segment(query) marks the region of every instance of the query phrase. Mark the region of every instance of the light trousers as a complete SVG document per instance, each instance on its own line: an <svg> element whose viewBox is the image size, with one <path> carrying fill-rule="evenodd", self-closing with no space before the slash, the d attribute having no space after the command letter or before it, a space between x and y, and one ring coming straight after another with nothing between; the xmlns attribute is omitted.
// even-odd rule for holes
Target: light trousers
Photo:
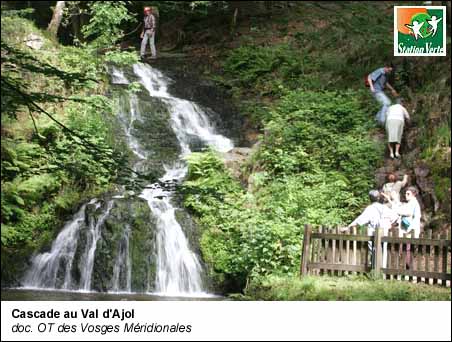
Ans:
<svg viewBox="0 0 452 342"><path fill-rule="evenodd" d="M156 57L155 38L155 31L151 30L146 30L142 39L140 53L140 57L144 57L145 54L148 41L149 41L152 57Z"/></svg>

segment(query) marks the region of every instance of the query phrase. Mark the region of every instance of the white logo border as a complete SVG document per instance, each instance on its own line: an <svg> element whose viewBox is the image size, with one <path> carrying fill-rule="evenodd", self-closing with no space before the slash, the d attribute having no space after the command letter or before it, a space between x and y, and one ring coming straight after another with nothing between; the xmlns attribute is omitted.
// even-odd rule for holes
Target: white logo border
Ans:
<svg viewBox="0 0 452 342"><path fill-rule="evenodd" d="M393 34L394 38L393 42L394 52L394 56L447 56L447 46L446 41L447 32L446 28L447 14L446 6L394 6L394 32ZM397 9L399 8L415 8L438 9L442 9L443 13L443 18L442 22L443 28L443 52L439 53L402 53L398 51L398 40Z"/></svg>

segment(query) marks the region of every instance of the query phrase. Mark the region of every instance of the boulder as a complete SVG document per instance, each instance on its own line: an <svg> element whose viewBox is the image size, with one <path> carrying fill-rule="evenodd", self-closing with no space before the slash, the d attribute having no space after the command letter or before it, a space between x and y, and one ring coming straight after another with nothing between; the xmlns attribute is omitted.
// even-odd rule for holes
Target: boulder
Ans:
<svg viewBox="0 0 452 342"><path fill-rule="evenodd" d="M229 169L234 177L240 180L243 178L242 167L246 162L249 158L252 152L252 148L242 147L235 147L229 151L221 154L223 158L225 167Z"/></svg>
<svg viewBox="0 0 452 342"><path fill-rule="evenodd" d="M43 37L40 36L33 33L31 33L26 37L25 42L25 44L29 47L34 50L40 50L42 47L44 43L44 41Z"/></svg>

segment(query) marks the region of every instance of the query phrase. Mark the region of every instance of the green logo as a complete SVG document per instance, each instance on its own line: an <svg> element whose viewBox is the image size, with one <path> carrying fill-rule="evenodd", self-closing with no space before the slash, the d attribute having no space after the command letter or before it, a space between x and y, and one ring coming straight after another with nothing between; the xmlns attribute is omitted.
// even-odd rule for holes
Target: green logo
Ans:
<svg viewBox="0 0 452 342"><path fill-rule="evenodd" d="M395 6L394 11L394 56L446 56L446 13L445 6L425 6L427 7L415 6L411 7L405 6Z"/></svg>

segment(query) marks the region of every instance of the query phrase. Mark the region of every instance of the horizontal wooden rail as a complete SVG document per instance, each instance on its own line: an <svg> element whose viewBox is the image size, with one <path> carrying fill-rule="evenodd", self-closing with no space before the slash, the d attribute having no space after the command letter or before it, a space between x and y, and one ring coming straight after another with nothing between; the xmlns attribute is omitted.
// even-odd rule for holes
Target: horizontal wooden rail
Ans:
<svg viewBox="0 0 452 342"><path fill-rule="evenodd" d="M325 239L329 240L346 241L361 241L366 242L373 241L373 236L361 235L350 235L334 234L326 233L328 234L318 233L312 233L311 235L311 239Z"/></svg>
<svg viewBox="0 0 452 342"><path fill-rule="evenodd" d="M422 238L406 238L392 237L384 236L386 237L382 237L382 242L393 243L399 244L400 243L406 244L408 243L412 245L422 245L439 246L441 247L446 246L451 246L451 240L426 239Z"/></svg>

